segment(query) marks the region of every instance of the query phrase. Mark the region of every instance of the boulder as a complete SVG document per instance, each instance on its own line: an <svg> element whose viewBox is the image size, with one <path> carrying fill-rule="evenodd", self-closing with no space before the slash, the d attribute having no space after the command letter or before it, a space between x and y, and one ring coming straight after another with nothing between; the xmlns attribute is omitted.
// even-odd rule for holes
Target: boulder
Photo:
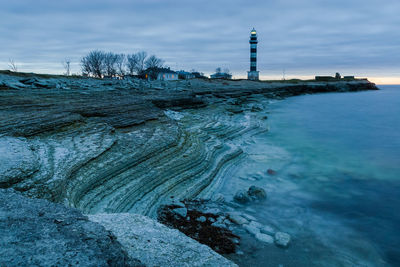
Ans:
<svg viewBox="0 0 400 267"><path fill-rule="evenodd" d="M265 190L259 187L252 185L248 190L248 196L255 200L262 200L266 199L266 194Z"/></svg>
<svg viewBox="0 0 400 267"><path fill-rule="evenodd" d="M287 247L289 245L291 238L292 237L288 234L283 232L277 232L275 235L275 244L278 246L283 247Z"/></svg>
<svg viewBox="0 0 400 267"><path fill-rule="evenodd" d="M234 200L239 203L243 204L247 203L251 200L249 194L248 196L248 192L242 189L238 191L237 192L234 197Z"/></svg>

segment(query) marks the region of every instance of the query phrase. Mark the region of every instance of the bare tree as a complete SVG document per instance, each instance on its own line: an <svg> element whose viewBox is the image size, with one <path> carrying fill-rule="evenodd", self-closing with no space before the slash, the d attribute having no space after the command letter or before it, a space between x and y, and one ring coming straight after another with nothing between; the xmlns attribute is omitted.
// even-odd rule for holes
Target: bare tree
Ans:
<svg viewBox="0 0 400 267"><path fill-rule="evenodd" d="M161 68L164 64L164 60L161 59L156 57L157 56L153 55L148 58L147 58L145 62L145 66L147 69L150 68Z"/></svg>
<svg viewBox="0 0 400 267"><path fill-rule="evenodd" d="M145 68L145 62L147 57L147 53L143 51L133 54L127 56L127 60L126 64L129 74L134 74L135 72L139 75L141 75L143 72Z"/></svg>
<svg viewBox="0 0 400 267"><path fill-rule="evenodd" d="M69 76L70 74L70 66L71 60L69 59L65 59L64 62L62 62L64 68L66 72L65 71L65 75Z"/></svg>
<svg viewBox="0 0 400 267"><path fill-rule="evenodd" d="M117 58L116 63L117 74L121 76L124 76L126 72L125 67L126 58L125 54L117 54L116 57Z"/></svg>
<svg viewBox="0 0 400 267"><path fill-rule="evenodd" d="M92 76L100 78L106 73L105 70L105 61L106 55L107 54L102 51L96 50L95 51L91 51L88 55L82 58L81 62L83 75L88 75L88 76L92 75Z"/></svg>
<svg viewBox="0 0 400 267"><path fill-rule="evenodd" d="M8 65L11 71L15 72L19 71L18 70L17 66L14 60L13 59L9 59L9 63Z"/></svg>
<svg viewBox="0 0 400 267"><path fill-rule="evenodd" d="M107 52L109 53L106 53L104 58L105 72L107 76L115 76L117 71L117 69L116 64L118 59L118 55L111 52Z"/></svg>
<svg viewBox="0 0 400 267"><path fill-rule="evenodd" d="M130 75L133 75L135 72L137 63L136 54L130 54L132 55L127 55L126 66L127 70Z"/></svg>

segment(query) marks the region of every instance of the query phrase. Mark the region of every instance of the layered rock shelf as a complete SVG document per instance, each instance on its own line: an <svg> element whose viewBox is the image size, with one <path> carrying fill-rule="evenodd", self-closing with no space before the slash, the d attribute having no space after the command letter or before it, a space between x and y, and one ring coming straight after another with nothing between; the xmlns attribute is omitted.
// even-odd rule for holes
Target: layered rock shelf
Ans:
<svg viewBox="0 0 400 267"><path fill-rule="evenodd" d="M211 198L221 185L226 171L245 155L239 145L249 137L269 130L264 112L270 98L282 98L306 93L339 92L377 89L375 85L365 80L334 82L265 82L210 80L200 80L159 82L149 82L135 79L119 81L1 72L0 80L0 188L12 188L26 196L41 198L78 209L87 214L110 213L135 213L155 218L159 206L175 200L203 198Z"/></svg>

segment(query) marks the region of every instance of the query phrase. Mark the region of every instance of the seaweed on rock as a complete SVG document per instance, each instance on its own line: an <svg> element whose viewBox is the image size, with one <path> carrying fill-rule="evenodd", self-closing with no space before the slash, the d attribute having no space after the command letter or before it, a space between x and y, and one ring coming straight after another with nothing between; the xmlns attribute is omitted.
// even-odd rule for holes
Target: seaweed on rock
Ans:
<svg viewBox="0 0 400 267"><path fill-rule="evenodd" d="M202 210L201 207L205 200L183 200L184 207L174 204L161 206L158 211L158 220L162 223L170 227L177 229L197 241L210 247L215 251L222 254L234 253L236 250L236 246L240 237L232 233L232 232L223 222L226 218L224 215L207 212ZM185 217L175 211L178 209L186 209L187 213Z"/></svg>

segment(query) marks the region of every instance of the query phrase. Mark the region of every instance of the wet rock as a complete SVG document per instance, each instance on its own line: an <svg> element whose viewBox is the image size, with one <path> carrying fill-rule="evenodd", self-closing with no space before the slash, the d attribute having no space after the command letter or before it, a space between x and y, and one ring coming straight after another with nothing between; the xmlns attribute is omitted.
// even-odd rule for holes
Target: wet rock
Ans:
<svg viewBox="0 0 400 267"><path fill-rule="evenodd" d="M207 219L205 216L199 216L201 217L197 218L197 221L204 223Z"/></svg>
<svg viewBox="0 0 400 267"><path fill-rule="evenodd" d="M248 224L251 226L259 229L263 228L263 225L260 223L256 221L252 221Z"/></svg>
<svg viewBox="0 0 400 267"><path fill-rule="evenodd" d="M251 225L244 225L244 229L249 233L253 235L257 235L256 234L260 233L260 232L259 228L255 227Z"/></svg>
<svg viewBox="0 0 400 267"><path fill-rule="evenodd" d="M244 204L249 203L251 199L250 200L250 196L249 196L247 191L240 189L242 190L237 191L237 192L234 197L234 200L239 203Z"/></svg>
<svg viewBox="0 0 400 267"><path fill-rule="evenodd" d="M292 237L288 234L283 232L277 232L275 235L275 244L278 246L283 247L287 247L289 245L291 238Z"/></svg>
<svg viewBox="0 0 400 267"><path fill-rule="evenodd" d="M241 216L236 214L229 214L229 219L234 223L239 225L248 224L249 222L248 220Z"/></svg>
<svg viewBox="0 0 400 267"><path fill-rule="evenodd" d="M260 229L261 233L262 233L270 235L274 235L275 233L275 231L271 226L265 225L261 228Z"/></svg>
<svg viewBox="0 0 400 267"><path fill-rule="evenodd" d="M180 208L185 208L185 204L180 201L176 200L173 200L169 205L173 205Z"/></svg>
<svg viewBox="0 0 400 267"><path fill-rule="evenodd" d="M265 190L259 187L252 185L248 190L248 192L247 192L250 197L255 200L262 200L266 199L266 194Z"/></svg>
<svg viewBox="0 0 400 267"><path fill-rule="evenodd" d="M272 244L274 243L274 238L271 236L266 234L260 233L256 233L255 237L260 241L265 243Z"/></svg>
<svg viewBox="0 0 400 267"><path fill-rule="evenodd" d="M184 218L186 217L187 213L187 209L185 208L176 208L172 210L174 211L173 212L178 215Z"/></svg>

